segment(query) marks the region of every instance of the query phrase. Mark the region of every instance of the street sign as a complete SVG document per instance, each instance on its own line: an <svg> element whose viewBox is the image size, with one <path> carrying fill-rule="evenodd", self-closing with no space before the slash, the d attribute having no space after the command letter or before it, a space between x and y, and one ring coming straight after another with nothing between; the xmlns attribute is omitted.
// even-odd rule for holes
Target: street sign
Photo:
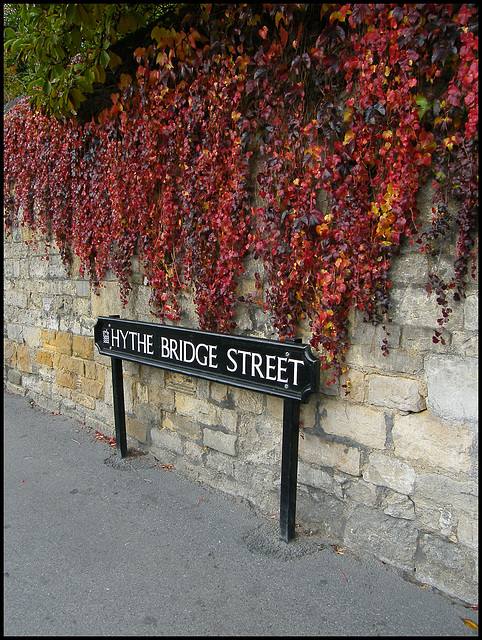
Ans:
<svg viewBox="0 0 482 640"><path fill-rule="evenodd" d="M117 454L122 458L127 456L127 444L122 364L122 360L128 360L263 393L284 398L283 417L280 496L280 539L288 543L294 536L296 499L300 403L306 403L310 394L317 390L319 378L319 360L312 355L310 347L294 340L276 341L215 333L186 328L123 320L117 316L99 317L94 329L94 341L100 353L111 357L112 369L112 381Z"/></svg>
<svg viewBox="0 0 482 640"><path fill-rule="evenodd" d="M306 404L308 396L317 389L320 362L312 354L309 346L286 341L276 341L215 333L192 329L103 317L99 317L94 332L96 346L101 354L133 361L264 393L298 400Z"/></svg>

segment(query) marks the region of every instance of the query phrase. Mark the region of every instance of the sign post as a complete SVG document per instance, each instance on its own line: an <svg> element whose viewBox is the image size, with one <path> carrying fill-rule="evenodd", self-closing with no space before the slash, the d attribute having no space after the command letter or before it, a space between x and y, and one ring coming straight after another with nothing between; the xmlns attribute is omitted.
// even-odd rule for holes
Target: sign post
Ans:
<svg viewBox="0 0 482 640"><path fill-rule="evenodd" d="M94 329L94 337L99 353L111 357L117 454L124 458L127 454L122 366L122 360L128 360L218 382L284 398L280 508L280 538L286 542L294 538L298 452L300 403L306 403L310 395L317 390L319 378L319 361L312 354L309 346L300 344L300 340L275 341L214 333L185 328L122 320L117 316L99 317Z"/></svg>

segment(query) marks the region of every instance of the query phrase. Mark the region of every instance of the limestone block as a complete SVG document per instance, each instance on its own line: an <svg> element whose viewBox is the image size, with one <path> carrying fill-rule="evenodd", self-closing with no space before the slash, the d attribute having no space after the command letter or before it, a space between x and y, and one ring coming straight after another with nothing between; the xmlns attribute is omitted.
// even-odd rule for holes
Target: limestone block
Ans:
<svg viewBox="0 0 482 640"><path fill-rule="evenodd" d="M340 377L340 384L338 392L341 398L342 398L349 402L362 403L365 401L366 387L366 377L364 373L355 369L350 369ZM342 387L346 384L346 389ZM345 394L347 390L349 394Z"/></svg>
<svg viewBox="0 0 482 640"><path fill-rule="evenodd" d="M182 441L180 437L174 433L166 429L151 429L151 438L153 446L162 449L166 449L170 451L174 452L178 454L182 454L183 450Z"/></svg>
<svg viewBox="0 0 482 640"><path fill-rule="evenodd" d="M427 281L428 273L428 264L426 256L418 252L409 252L407 253L402 253L394 258L391 262L389 273L389 277L395 288L398 285L416 285L423 287Z"/></svg>
<svg viewBox="0 0 482 640"><path fill-rule="evenodd" d="M218 419L219 423L225 430L231 433L236 433L237 429L238 417L238 413L233 410L220 408L219 415Z"/></svg>
<svg viewBox="0 0 482 640"><path fill-rule="evenodd" d="M104 384L99 381L86 378L81 378L80 382L81 384L81 391L87 395L95 398L104 399Z"/></svg>
<svg viewBox="0 0 482 640"><path fill-rule="evenodd" d="M20 291L12 290L7 290L4 295L4 304L19 308L27 308L28 304L28 297L26 293Z"/></svg>
<svg viewBox="0 0 482 640"><path fill-rule="evenodd" d="M87 360L92 360L94 351L94 339L83 336L77 335L72 336L72 355Z"/></svg>
<svg viewBox="0 0 482 640"><path fill-rule="evenodd" d="M369 464L363 474L363 479L368 482L371 482L377 485L388 487L401 494L409 494L413 492L415 480L415 471L411 466L395 458L388 455L374 452L369 457Z"/></svg>
<svg viewBox="0 0 482 640"><path fill-rule="evenodd" d="M72 334L65 332L57 331L55 337L55 349L58 353L63 354L70 356L72 355Z"/></svg>
<svg viewBox="0 0 482 640"><path fill-rule="evenodd" d="M439 327L437 320L441 314L440 308L436 301L436 296L432 295L428 297L426 291L422 288L407 287L402 289L394 289L391 293L391 297L392 307L390 315L394 323L401 326L416 326L429 327L435 329ZM448 330L461 329L463 322L463 310L461 304L451 303L452 311L448 325Z"/></svg>
<svg viewBox="0 0 482 640"><path fill-rule="evenodd" d="M478 604L478 590L474 579L473 570L459 545L432 534L421 534L416 560L416 570L417 580L432 586L451 596L457 597L470 604Z"/></svg>
<svg viewBox="0 0 482 640"><path fill-rule="evenodd" d="M24 343L23 342L23 329L22 325L18 324L7 324L7 335L8 339L20 344Z"/></svg>
<svg viewBox="0 0 482 640"><path fill-rule="evenodd" d="M384 448L386 437L386 427L384 415L381 411L378 411L365 406L352 404L329 398L323 402L321 412L320 425L326 433L349 438L361 444L367 445L379 449Z"/></svg>
<svg viewBox="0 0 482 640"><path fill-rule="evenodd" d="M75 287L76 295L79 297L90 297L91 290L90 287L90 283L87 281L82 280L80 281L76 281L75 283Z"/></svg>
<svg viewBox="0 0 482 640"><path fill-rule="evenodd" d="M178 393L176 393L176 410L180 415L189 416L194 419L199 421L204 424L209 425L217 425L219 422L219 412L218 407L208 402L192 396Z"/></svg>
<svg viewBox="0 0 482 640"><path fill-rule="evenodd" d="M355 325L350 336L351 340L351 344L359 344L370 345L371 348L380 349L384 339L387 338L387 346L390 348L395 348L400 346L401 328L393 323L388 326L388 335L385 331L385 328L381 325L374 326L364 321L360 312L356 317Z"/></svg>
<svg viewBox="0 0 482 640"><path fill-rule="evenodd" d="M388 355L384 356L380 348L374 347L367 345L352 345L348 350L346 356L347 364L351 367L361 370L369 367L380 371L393 372L409 375L417 375L423 372L423 359L421 354L402 349L390 349Z"/></svg>
<svg viewBox="0 0 482 640"><path fill-rule="evenodd" d="M479 353L478 344L478 336L471 332L465 331L461 331L459 332L453 332L451 344L453 348L453 353L460 356L471 358L477 358Z"/></svg>
<svg viewBox="0 0 482 640"><path fill-rule="evenodd" d="M76 389L77 385L77 377L74 373L62 370L56 372L56 384L62 387L66 387L72 389Z"/></svg>
<svg viewBox="0 0 482 640"><path fill-rule="evenodd" d="M15 368L22 372L27 373L32 373L32 368L29 348L24 346L17 346L15 356Z"/></svg>
<svg viewBox="0 0 482 640"><path fill-rule="evenodd" d="M234 403L238 410L245 411L250 413L259 414L263 413L264 409L264 394L262 394L239 388L233 387L231 391L233 397Z"/></svg>
<svg viewBox="0 0 482 640"><path fill-rule="evenodd" d="M178 415L175 413L173 414L169 414L162 420L162 427L191 440L201 440L201 424L195 419Z"/></svg>
<svg viewBox="0 0 482 640"><path fill-rule="evenodd" d="M15 385L20 386L22 382L22 375L17 371L13 370L9 370L7 375L8 381Z"/></svg>
<svg viewBox="0 0 482 640"><path fill-rule="evenodd" d="M96 405L95 400L91 395L86 394L74 390L72 393L72 399L76 404L80 404L90 409L95 409Z"/></svg>
<svg viewBox="0 0 482 640"><path fill-rule="evenodd" d="M422 327L417 327L415 332L412 326L406 326L408 327L403 327L401 344L402 348L410 352L419 352L442 353L447 352L452 340L452 332L445 330L444 333L444 338L445 346L441 342L437 343L433 343L434 331L432 328Z"/></svg>
<svg viewBox="0 0 482 640"><path fill-rule="evenodd" d="M360 453L359 449L335 442L328 441L316 435L304 432L304 437L299 440L299 455L306 463L313 463L319 466L334 468L354 476L360 476Z"/></svg>
<svg viewBox="0 0 482 640"><path fill-rule="evenodd" d="M425 369L428 393L427 404L430 409L439 415L448 419L477 421L478 417L478 361L474 358L462 358L455 356L442 356L435 355L425 357Z"/></svg>
<svg viewBox="0 0 482 640"><path fill-rule="evenodd" d="M204 428L203 431L203 445L229 455L234 456L236 455L236 449L237 437L231 434L227 434L221 431Z"/></svg>
<svg viewBox="0 0 482 640"><path fill-rule="evenodd" d="M476 482L470 481L459 481L436 473L430 474L417 474L413 496L416 506L417 516L425 527L440 531L443 535L450 536L455 529L459 542L473 548L477 548L478 544L477 532L478 512L478 486Z"/></svg>
<svg viewBox="0 0 482 640"><path fill-rule="evenodd" d="M54 359L55 364L57 368L75 373L79 376L84 376L84 362L78 358L74 358L60 354L58 359Z"/></svg>
<svg viewBox="0 0 482 640"><path fill-rule="evenodd" d="M438 469L444 469L457 473L470 471L471 461L469 452L474 440L474 434L466 427L462 425L451 424L438 420L429 410L418 413L401 416L395 416L392 434L396 456Z"/></svg>
<svg viewBox="0 0 482 640"><path fill-rule="evenodd" d="M41 329L35 327L27 326L23 326L23 336L25 343L27 346L36 348L41 346Z"/></svg>
<svg viewBox="0 0 482 640"><path fill-rule="evenodd" d="M53 367L52 358L52 353L46 350L41 349L36 351L36 362L41 365L45 365L49 367Z"/></svg>
<svg viewBox="0 0 482 640"><path fill-rule="evenodd" d="M344 543L350 550L368 553L403 570L413 571L418 533L416 528L408 520L390 517L377 511L362 507L358 507L349 515L345 528Z"/></svg>
<svg viewBox="0 0 482 640"><path fill-rule="evenodd" d="M464 326L465 330L470 331L478 331L478 296L473 295L467 297L464 303Z"/></svg>
<svg viewBox="0 0 482 640"><path fill-rule="evenodd" d="M368 383L368 393L367 400L369 404L391 408L395 408L403 411L420 412L426 408L425 400L420 391L420 383L416 380L400 377L396 377L377 375L371 375L367 377Z"/></svg>
<svg viewBox="0 0 482 640"><path fill-rule="evenodd" d="M155 385L148 385L148 404L153 407L167 411L174 411L175 404L174 403L174 399L175 397L173 392L162 387Z"/></svg>
<svg viewBox="0 0 482 640"><path fill-rule="evenodd" d="M409 520L415 520L415 510L413 501L406 495L394 492L387 496L383 503L383 512L387 515L398 518Z"/></svg>
<svg viewBox="0 0 482 640"><path fill-rule="evenodd" d="M147 428L145 424L139 420L130 416L126 416L126 433L132 436L140 442L147 442Z"/></svg>
<svg viewBox="0 0 482 640"><path fill-rule="evenodd" d="M56 331L51 329L42 329L42 344L44 349L52 351L56 351Z"/></svg>
<svg viewBox="0 0 482 640"><path fill-rule="evenodd" d="M357 479L346 483L344 487L345 495L353 504L361 504L370 507L377 507L379 502L379 492L380 490L378 486L371 483L366 482L361 479Z"/></svg>
<svg viewBox="0 0 482 640"><path fill-rule="evenodd" d="M232 476L234 475L234 458L228 458L223 454L219 452L214 449L212 449L206 457L205 463L207 467L214 470L219 476L223 475ZM222 480L221 483L222 486Z"/></svg>
<svg viewBox="0 0 482 640"><path fill-rule="evenodd" d="M323 491L328 494L335 495L338 499L342 500L344 496L341 482L337 482L334 476L321 469L314 468L300 461L298 467L298 483L310 486Z"/></svg>

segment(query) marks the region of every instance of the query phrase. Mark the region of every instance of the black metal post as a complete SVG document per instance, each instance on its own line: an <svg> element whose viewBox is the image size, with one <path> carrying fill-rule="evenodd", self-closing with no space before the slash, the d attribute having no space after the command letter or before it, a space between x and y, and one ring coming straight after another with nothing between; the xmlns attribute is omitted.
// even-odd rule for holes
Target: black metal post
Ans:
<svg viewBox="0 0 482 640"><path fill-rule="evenodd" d="M112 381L113 391L114 413L116 437L116 445L117 455L122 458L126 457L127 453L126 427L125 424L125 410L123 384L122 359L111 357L112 369Z"/></svg>
<svg viewBox="0 0 482 640"><path fill-rule="evenodd" d="M116 447L117 455L122 458L127 457L127 446L125 416L125 407L123 381L122 359L111 356L112 380L113 396L116 439ZM111 315L108 317L116 319L121 317L118 315Z"/></svg>
<svg viewBox="0 0 482 640"><path fill-rule="evenodd" d="M297 480L298 456L299 430L300 402L296 400L288 399L284 399L283 420L282 453L280 498L280 539L287 543L295 536L295 523Z"/></svg>

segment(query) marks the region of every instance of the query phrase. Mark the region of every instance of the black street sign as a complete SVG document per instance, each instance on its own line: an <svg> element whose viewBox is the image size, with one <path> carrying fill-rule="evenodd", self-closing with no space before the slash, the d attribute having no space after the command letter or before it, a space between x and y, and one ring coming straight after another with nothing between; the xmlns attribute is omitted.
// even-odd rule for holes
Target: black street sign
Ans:
<svg viewBox="0 0 482 640"><path fill-rule="evenodd" d="M234 386L291 399L306 403L309 395L317 390L319 371L319 361L312 354L309 346L286 341L274 341L215 333L185 328L131 321L99 316L94 332L96 346L101 354L170 370Z"/></svg>
<svg viewBox="0 0 482 640"><path fill-rule="evenodd" d="M310 394L317 391L319 376L319 361L312 354L309 346L295 341L276 341L221 334L185 328L124 320L112 315L111 317L99 317L94 329L94 339L100 353L111 357L113 395L117 453L122 458L127 456L127 443L122 365L122 360L128 360L263 393L279 396L284 399L282 453L280 493L280 538L287 543L295 536L295 522L300 402L306 403Z"/></svg>

